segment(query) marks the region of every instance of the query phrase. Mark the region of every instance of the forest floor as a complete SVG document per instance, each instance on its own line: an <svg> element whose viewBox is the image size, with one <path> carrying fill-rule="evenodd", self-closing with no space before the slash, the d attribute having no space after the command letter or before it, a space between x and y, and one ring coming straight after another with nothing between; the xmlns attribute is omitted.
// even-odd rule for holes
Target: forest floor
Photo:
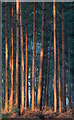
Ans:
<svg viewBox="0 0 74 120"><path fill-rule="evenodd" d="M5 117L4 116L2 120L8 120L8 118L11 120L13 119L13 120L16 120L17 119L17 120L55 120L56 119L56 120L58 119L59 120L61 118L61 120L67 120L68 119L68 120L74 120L74 109L67 110L66 112L62 112L62 113L57 112L55 113L50 109L48 111L45 111L45 110L39 112L35 110L34 112L30 110L25 110L22 113L19 118L17 114L13 113L13 114L11 114L10 116L9 115L7 119L4 119ZM14 119L13 118L14 118Z"/></svg>

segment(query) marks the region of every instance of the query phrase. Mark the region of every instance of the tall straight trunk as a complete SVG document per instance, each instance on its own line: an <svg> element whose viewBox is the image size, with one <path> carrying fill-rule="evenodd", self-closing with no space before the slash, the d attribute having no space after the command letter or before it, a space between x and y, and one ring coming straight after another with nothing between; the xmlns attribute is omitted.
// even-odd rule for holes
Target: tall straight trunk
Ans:
<svg viewBox="0 0 74 120"><path fill-rule="evenodd" d="M46 41L44 41L43 53L43 57L42 70L42 75L41 88L41 95L40 106L40 110L44 109L41 107L45 105L45 96L46 92L45 94L46 84L46 66L47 68L46 63L46 52L47 54L46 47ZM45 17L45 16L44 15L44 17ZM45 67L44 68L44 66L45 66Z"/></svg>
<svg viewBox="0 0 74 120"><path fill-rule="evenodd" d="M58 53L58 88L59 100L59 112L61 112L61 88L60 75L60 52L59 39L59 16L57 14L57 41ZM58 3L57 6L57 8L59 11L58 7Z"/></svg>
<svg viewBox="0 0 74 120"><path fill-rule="evenodd" d="M56 83L56 14L55 1L53 4L53 17L54 25L53 23L54 35L54 112L58 111L57 110L57 96Z"/></svg>
<svg viewBox="0 0 74 120"><path fill-rule="evenodd" d="M5 111L8 111L8 81L7 72L8 60L8 50L7 37L7 7L6 8L6 15L5 13L6 17L5 15L6 20L5 23L6 21L5 30L5 72L6 70L5 79ZM7 3L5 4L7 5Z"/></svg>
<svg viewBox="0 0 74 120"><path fill-rule="evenodd" d="M21 40L21 112L23 110L24 106L24 57L23 44L23 32L22 19L22 15L21 6L21 2L20 5L20 28L21 36L20 34Z"/></svg>
<svg viewBox="0 0 74 120"><path fill-rule="evenodd" d="M20 30L21 32L20 27L20 4L22 3L19 3L19 22L18 20L19 24L19 42L18 40L19 46L18 54L19 53L18 57L19 55L18 60L18 111L19 109L18 114L20 117L21 109L21 36L20 38L21 34Z"/></svg>
<svg viewBox="0 0 74 120"><path fill-rule="evenodd" d="M12 7L10 11L11 17L10 15L11 19L11 47L12 45L11 50L12 48L11 57L11 90L10 94L9 107L9 111L11 111L13 107L13 20L12 22L13 18L12 20L13 16L13 4Z"/></svg>
<svg viewBox="0 0 74 120"><path fill-rule="evenodd" d="M27 17L26 20L26 76L25 89L25 107L27 110L28 102L28 50L27 37Z"/></svg>
<svg viewBox="0 0 74 120"><path fill-rule="evenodd" d="M52 41L52 32L50 33L50 45L49 45L48 66L47 66L47 78L46 77L47 81L46 81L46 93L45 93L45 111L47 109L47 104L48 104L48 83L49 83L49 66L50 66L50 58L51 58L51 44L53 43L51 42ZM51 30L52 31L52 30Z"/></svg>
<svg viewBox="0 0 74 120"><path fill-rule="evenodd" d="M16 5L16 21L17 19L16 23L17 21L16 26L16 107L18 107L18 61L19 55L18 57L19 51L19 4L18 0L17 0Z"/></svg>
<svg viewBox="0 0 74 120"><path fill-rule="evenodd" d="M69 75L68 73L69 77L68 75L69 79L69 106L71 110L71 85L70 72L70 47L69 36L68 38L68 59L69 71Z"/></svg>
<svg viewBox="0 0 74 120"><path fill-rule="evenodd" d="M34 79L35 73L35 43L36 45L35 40L35 1L34 3L34 8L33 21L33 57L32 70L32 111L34 111L35 103L35 98L34 85L34 81L35 77Z"/></svg>
<svg viewBox="0 0 74 120"><path fill-rule="evenodd" d="M65 54L64 41L64 13L63 2L62 5L62 73L63 87L63 110L66 111L66 95L65 82L65 59L64 58Z"/></svg>
<svg viewBox="0 0 74 120"><path fill-rule="evenodd" d="M37 102L38 109L40 112L40 105L41 95L41 91L42 77L42 71L43 57L43 51L44 37L44 3L42 3L43 14L42 15L42 36L41 45L40 58L40 65L39 78L38 89Z"/></svg>

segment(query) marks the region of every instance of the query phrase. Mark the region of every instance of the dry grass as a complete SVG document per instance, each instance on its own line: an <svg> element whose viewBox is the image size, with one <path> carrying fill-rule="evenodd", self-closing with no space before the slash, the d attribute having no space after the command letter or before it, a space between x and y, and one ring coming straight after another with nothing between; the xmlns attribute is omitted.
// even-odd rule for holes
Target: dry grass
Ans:
<svg viewBox="0 0 74 120"><path fill-rule="evenodd" d="M67 110L67 112L58 113L60 112L58 112L54 113L52 109L53 108L48 108L47 111L43 110L43 111L38 112L36 108L35 111L32 111L29 109L26 110L25 107L19 118L23 118L27 119L28 118L31 120L35 119L34 118L39 120L40 119L45 120L46 119L59 118L70 118L74 119L74 110L73 109ZM18 118L18 114L16 112L12 112L9 116L6 117L13 118ZM3 112L4 112L4 111L3 110Z"/></svg>

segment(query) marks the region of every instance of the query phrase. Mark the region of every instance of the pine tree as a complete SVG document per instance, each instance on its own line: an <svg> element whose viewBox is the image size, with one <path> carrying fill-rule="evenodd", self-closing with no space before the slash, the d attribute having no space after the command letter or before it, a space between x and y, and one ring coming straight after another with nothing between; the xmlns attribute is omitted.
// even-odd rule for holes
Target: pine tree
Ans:
<svg viewBox="0 0 74 120"><path fill-rule="evenodd" d="M6 73L5 76L6 74L5 79L5 111L8 111L8 77L7 73L8 59L8 48L7 37L7 2L6 4L5 8L6 6L5 12L6 10L6 12L5 16L6 14L5 19L6 17L5 24L6 22L5 29L5 69Z"/></svg>
<svg viewBox="0 0 74 120"><path fill-rule="evenodd" d="M13 18L12 20L13 16L13 4L10 11L10 16L11 14L10 18L11 16L11 22L10 20L11 24L11 47L12 45L11 50L12 48L11 52L12 50L11 55L11 90L9 104L9 111L11 111L13 107Z"/></svg>
<svg viewBox="0 0 74 120"><path fill-rule="evenodd" d="M25 82L25 108L27 109L27 106L28 106L28 43L27 43L27 15L26 15L26 82ZM27 13L26 13L27 14Z"/></svg>
<svg viewBox="0 0 74 120"><path fill-rule="evenodd" d="M65 82L65 50L64 45L65 47L64 42L64 13L63 2L62 4L62 73L63 87L63 109L65 112L66 108L66 95Z"/></svg>
<svg viewBox="0 0 74 120"><path fill-rule="evenodd" d="M42 3L43 14L42 15L42 36L41 45L40 58L40 66L39 77L38 90L37 101L37 105L39 112L40 110L40 105L41 95L41 91L42 77L42 71L43 57L43 52L44 38L44 9L45 11L44 7L44 3Z"/></svg>
<svg viewBox="0 0 74 120"><path fill-rule="evenodd" d="M16 5L16 108L18 105L18 61L19 47L19 4L18 0L17 0Z"/></svg>
<svg viewBox="0 0 74 120"><path fill-rule="evenodd" d="M20 32L21 36L20 34L21 40L21 113L24 107L24 57L23 44L23 31L22 20L22 16L21 3L20 4Z"/></svg>
<svg viewBox="0 0 74 120"><path fill-rule="evenodd" d="M54 35L54 112L58 111L57 110L57 96L56 83L56 14L55 1L53 4L53 17L54 25L53 23Z"/></svg>
<svg viewBox="0 0 74 120"><path fill-rule="evenodd" d="M59 112L61 112L61 87L60 74L60 52L59 39L59 15L57 13L57 41L58 53L58 88L59 100ZM59 12L59 8L58 10L59 5L57 3L57 9Z"/></svg>
<svg viewBox="0 0 74 120"><path fill-rule="evenodd" d="M32 111L34 111L35 101L35 97L34 92L35 94L34 89L34 82L35 76L34 78L35 74L35 43L36 45L35 40L35 1L34 3L34 8L33 21L33 57L32 70Z"/></svg>

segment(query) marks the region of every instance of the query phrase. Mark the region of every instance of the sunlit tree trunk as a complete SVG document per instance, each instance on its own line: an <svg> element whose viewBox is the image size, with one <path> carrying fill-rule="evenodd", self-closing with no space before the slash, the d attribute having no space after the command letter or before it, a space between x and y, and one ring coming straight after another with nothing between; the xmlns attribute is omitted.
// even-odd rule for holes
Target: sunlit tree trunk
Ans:
<svg viewBox="0 0 74 120"><path fill-rule="evenodd" d="M17 0L16 5L16 25L17 23L16 28L16 107L18 107L18 61L19 47L19 4L18 0Z"/></svg>
<svg viewBox="0 0 74 120"><path fill-rule="evenodd" d="M24 57L23 44L23 31L22 20L22 16L21 3L20 4L20 30L21 36L20 34L21 40L21 113L24 107Z"/></svg>
<svg viewBox="0 0 74 120"><path fill-rule="evenodd" d="M54 112L58 111L57 110L57 96L56 83L56 14L55 1L53 4L53 17L54 25L53 23L54 35Z"/></svg>
<svg viewBox="0 0 74 120"><path fill-rule="evenodd" d="M43 14L42 15L42 36L41 45L40 58L40 66L39 77L38 90L37 101L37 105L39 112L40 110L40 105L41 95L41 91L42 77L42 70L43 56L43 51L44 37L44 3L42 3Z"/></svg>
<svg viewBox="0 0 74 120"><path fill-rule="evenodd" d="M59 39L59 17L57 13L57 41L58 53L58 90L59 94L58 92L59 96L59 112L61 112L61 88L60 75L60 52ZM59 10L58 7L58 3L57 6L57 10Z"/></svg>
<svg viewBox="0 0 74 120"><path fill-rule="evenodd" d="M26 20L26 76L25 89L25 109L27 109L28 103L28 51L27 38L27 17Z"/></svg>
<svg viewBox="0 0 74 120"><path fill-rule="evenodd" d="M63 87L63 109L65 112L66 108L66 95L65 82L65 54L64 41L64 13L63 2L62 4L62 73Z"/></svg>
<svg viewBox="0 0 74 120"><path fill-rule="evenodd" d="M6 7L6 11L5 9L6 13L5 15L6 15L5 17L6 19L5 23L6 21L5 30L5 69L6 73L5 76L6 74L5 79L5 111L8 111L8 83L7 70L8 58L8 49L7 38L7 6ZM7 5L7 3L5 4Z"/></svg>
<svg viewBox="0 0 74 120"><path fill-rule="evenodd" d="M35 43L36 45L35 40L35 1L34 3L34 8L33 21L33 57L32 70L32 111L34 111L35 103L35 97L34 86L34 82L35 70Z"/></svg>
<svg viewBox="0 0 74 120"><path fill-rule="evenodd" d="M12 22L13 18L12 20L13 14L13 4L12 7L10 11L11 17L11 47L12 45L11 50L12 48L11 52L12 50L11 55L11 90L10 94L9 107L9 111L11 111L13 107L13 20Z"/></svg>
<svg viewBox="0 0 74 120"><path fill-rule="evenodd" d="M69 106L71 110L71 84L70 71L70 47L69 36L68 38L68 59L69 71L68 78L69 76Z"/></svg>

